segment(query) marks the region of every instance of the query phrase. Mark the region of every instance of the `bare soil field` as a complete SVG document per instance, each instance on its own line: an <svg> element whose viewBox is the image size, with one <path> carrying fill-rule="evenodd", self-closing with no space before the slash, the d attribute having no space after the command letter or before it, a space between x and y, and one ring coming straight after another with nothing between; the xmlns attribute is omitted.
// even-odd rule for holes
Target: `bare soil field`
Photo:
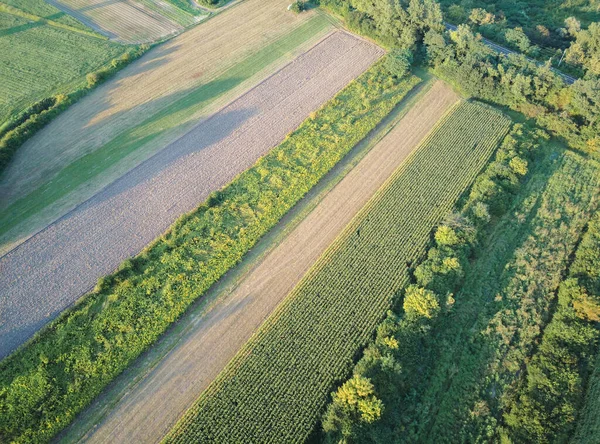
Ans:
<svg viewBox="0 0 600 444"><path fill-rule="evenodd" d="M282 0L247 0L154 49L67 110L21 147L0 180L0 213L1 225L18 221L18 226L2 229L1 251L7 251L90 197L114 180L184 134L201 119L206 118L323 37L333 27L321 26L310 39L299 42L297 48L275 62L254 67L261 72L228 89L229 85L218 81L220 77L263 48L278 42L281 38L314 21L317 16L314 12L296 15L286 10L287 2ZM77 175L82 175L82 168L74 163L109 146L113 151L128 143L138 144L136 151L83 183L77 182ZM199 88L220 91L219 97L212 97L209 104L183 103L178 115L165 117L148 128L142 125L148 118L184 102ZM58 173L63 175L64 182L56 182ZM56 192L61 195L56 199L47 196ZM105 163L110 163L110 155L105 157Z"/></svg>
<svg viewBox="0 0 600 444"><path fill-rule="evenodd" d="M226 289L207 310L197 318L183 321L190 324L187 331L167 355L139 381L126 389L121 400L112 408L104 406L105 418L84 437L87 441L96 443L129 442L158 442L170 428L225 366L252 334L295 286L312 265L374 194L436 125L437 121L460 99L449 87L438 81L332 190L327 193L314 209L233 288ZM91 406L90 412L101 410L101 399ZM78 421L89 421L85 412Z"/></svg>
<svg viewBox="0 0 600 444"><path fill-rule="evenodd" d="M51 4L76 18L93 29L114 40L124 43L131 44L152 42L183 31L184 27L135 0L117 0L108 2L104 0L46 0Z"/></svg>
<svg viewBox="0 0 600 444"><path fill-rule="evenodd" d="M93 287L98 278L115 270L123 260L136 254L171 225L178 216L193 209L207 198L210 193L220 188L250 166L300 124L313 110L318 108L384 53L380 48L344 32L334 32L304 54L141 165L0 259L0 289L0 357L4 356Z"/></svg>

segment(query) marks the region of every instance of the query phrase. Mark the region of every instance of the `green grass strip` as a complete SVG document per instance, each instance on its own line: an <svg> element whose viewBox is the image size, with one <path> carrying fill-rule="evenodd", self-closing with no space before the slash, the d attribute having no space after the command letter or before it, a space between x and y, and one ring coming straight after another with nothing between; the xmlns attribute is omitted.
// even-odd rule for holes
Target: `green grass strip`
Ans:
<svg viewBox="0 0 600 444"><path fill-rule="evenodd" d="M124 263L119 271L100 282L95 291L40 332L34 340L0 363L0 437L3 441L28 442L46 442L70 422L95 396L163 333L187 308L192 302L204 294L219 278L240 261L243 256L266 233L339 161L385 117L420 80L413 76L403 80L393 80L380 62L350 84L312 117L307 120L281 144L192 213L181 218L172 228L137 257Z"/></svg>
<svg viewBox="0 0 600 444"><path fill-rule="evenodd" d="M165 441L177 443L208 442L304 442L310 434L336 383L348 376L355 354L371 339L373 331L391 305L395 294L409 282L408 265L422 256L429 242L431 229L447 214L483 167L511 125L509 119L486 105L466 102L455 109L396 172L329 248L299 284L187 413Z"/></svg>
<svg viewBox="0 0 600 444"><path fill-rule="evenodd" d="M327 19L321 14L237 64L212 81L182 94L180 98L136 126L122 133L102 147L74 161L50 181L8 207L0 216L0 236L4 233L63 197L79 186L93 179L166 131L188 123L190 116L208 106L221 96L236 87L310 39L330 25Z"/></svg>

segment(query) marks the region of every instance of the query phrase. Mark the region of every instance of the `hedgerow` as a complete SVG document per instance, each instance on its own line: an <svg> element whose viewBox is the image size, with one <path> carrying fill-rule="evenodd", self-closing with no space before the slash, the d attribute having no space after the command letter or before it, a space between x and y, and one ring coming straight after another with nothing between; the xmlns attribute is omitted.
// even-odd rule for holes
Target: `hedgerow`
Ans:
<svg viewBox="0 0 600 444"><path fill-rule="evenodd" d="M222 190L215 193L196 210L178 220L169 231L136 257L123 263L119 271L101 280L91 294L46 327L30 342L0 363L0 441L41 442L48 440L64 427L112 380L149 346L197 299L228 270L241 260L244 254L358 142L372 130L419 81L415 76L399 79L388 74L380 61L353 82L306 121L283 142Z"/></svg>

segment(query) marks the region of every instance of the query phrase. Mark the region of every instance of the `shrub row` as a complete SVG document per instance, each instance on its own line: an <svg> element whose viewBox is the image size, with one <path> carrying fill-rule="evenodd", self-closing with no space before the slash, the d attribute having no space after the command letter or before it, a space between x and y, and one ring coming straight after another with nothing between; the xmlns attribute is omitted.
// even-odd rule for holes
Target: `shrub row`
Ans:
<svg viewBox="0 0 600 444"><path fill-rule="evenodd" d="M395 79L386 72L383 62L378 62L307 120L283 142L222 190L213 194L206 203L174 224L170 230L135 258L124 262L118 272L101 280L92 293L45 328L29 343L0 363L0 440L26 442L47 441L70 422L100 391L161 335L181 314L215 282L241 259L245 253L359 141L383 119L419 80L413 76L406 79Z"/></svg>

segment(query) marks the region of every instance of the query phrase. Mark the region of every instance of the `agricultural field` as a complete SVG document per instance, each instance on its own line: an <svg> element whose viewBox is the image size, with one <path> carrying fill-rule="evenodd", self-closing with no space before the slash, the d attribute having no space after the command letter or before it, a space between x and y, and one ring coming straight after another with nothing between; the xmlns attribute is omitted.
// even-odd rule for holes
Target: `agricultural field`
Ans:
<svg viewBox="0 0 600 444"><path fill-rule="evenodd" d="M456 200L472 182L510 127L510 120L496 111L476 103L467 102L460 105L441 122L420 147L394 174L387 183L346 228L286 299L241 350L172 431L166 442L230 441L252 440L300 442L309 436L335 382L346 376L355 354L367 341L396 294L408 281L410 264L422 255L432 229L452 208Z"/></svg>
<svg viewBox="0 0 600 444"><path fill-rule="evenodd" d="M94 37L90 29L86 31L78 22L69 20L59 11L52 8L34 7L38 3L30 2L14 2L20 7L30 6L31 13L44 14L68 28L56 26L48 23L37 22L21 16L8 12L0 7L0 79L0 125L13 114L20 111L38 100L60 93L69 92L84 84L86 74L98 69L125 52L125 48L121 45L105 40L100 36ZM48 46L52 46L52 52L48 51Z"/></svg>
<svg viewBox="0 0 600 444"><path fill-rule="evenodd" d="M61 24L76 28L78 28L83 31L90 31L90 29L78 20L62 11L44 0L3 0L0 4L0 10L4 10L7 8L4 5L15 8L27 14L39 17L46 20L50 20Z"/></svg>
<svg viewBox="0 0 600 444"><path fill-rule="evenodd" d="M334 28L326 18L313 12L295 15L286 10L282 0L248 0L222 13L151 51L138 61L121 71L115 78L100 86L62 114L20 148L11 164L0 178L0 234L3 238L1 251L6 251L49 224L158 151L185 134L195 125L312 46Z"/></svg>
<svg viewBox="0 0 600 444"><path fill-rule="evenodd" d="M301 123L313 110L317 109L384 53L380 48L343 32L336 32L329 35L307 52L151 158L77 208L0 259L3 271L0 282L7 295L0 303L4 319L0 329L0 355L4 355L25 341L43 325L50 321L92 287L99 278L115 270L122 261L138 253L148 244L167 229L180 215L188 212L255 162ZM73 265L67 269L61 269L60 264L66 260ZM20 278L27 270L31 270L27 281ZM194 175L186 175L185 171L194 171Z"/></svg>
<svg viewBox="0 0 600 444"><path fill-rule="evenodd" d="M97 31L116 41L128 44L148 43L166 38L181 32L185 26L189 26L197 22L198 18L167 3L159 0L123 0L108 2L101 0L48 0L52 4L70 14Z"/></svg>
<svg viewBox="0 0 600 444"><path fill-rule="evenodd" d="M149 347L186 309L193 301L202 295L221 277L265 234L355 145L388 115L416 80L391 77L383 61L376 64L309 118L281 144L222 190L215 193L195 211L182 217L173 227L135 258L124 262L114 274L100 280L93 291L37 335L35 339L0 363L1 390L0 410L6 412L1 435L27 440L46 440L62 428L143 351ZM42 390L32 397L20 389L36 380L41 383ZM381 51L369 43L361 41L361 45L378 55ZM78 364L65 367L65 359ZM355 67L343 69L346 76ZM39 428L42 423L49 427Z"/></svg>
<svg viewBox="0 0 600 444"><path fill-rule="evenodd" d="M217 296L217 302L198 318L191 321L198 326L164 357L155 369L123 397L117 406L110 409L110 415L87 436L88 442L145 441L154 436L163 436L244 344L265 319L294 287L310 267L356 214L428 133L443 114L459 100L458 96L442 82L427 81L420 92L401 104L405 111L399 121L390 123L393 127L383 127L380 134L364 148L367 152L349 172L331 189L320 197L315 196L315 205L305 217L286 233L281 241L273 241L272 250L248 271L240 281ZM104 400L76 422L77 428L84 426L77 423L98 424L99 420L92 414L108 401ZM152 412L158 410L164 412L159 419L153 417ZM411 78L407 83L407 89L417 80Z"/></svg>

